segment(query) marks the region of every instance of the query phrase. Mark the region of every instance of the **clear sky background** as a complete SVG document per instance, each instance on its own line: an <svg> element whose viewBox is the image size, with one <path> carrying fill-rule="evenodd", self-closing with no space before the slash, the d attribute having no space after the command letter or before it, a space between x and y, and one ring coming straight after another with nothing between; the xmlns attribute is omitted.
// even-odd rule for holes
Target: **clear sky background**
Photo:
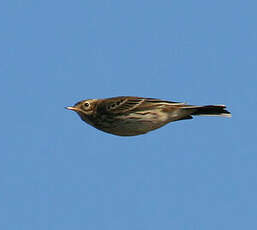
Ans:
<svg viewBox="0 0 257 230"><path fill-rule="evenodd" d="M0 3L0 69L1 119L0 194L0 229L7 230L68 230L72 229L95 230L157 230L178 230L257 229L257 106L257 26L256 1L224 0L209 1L203 0L175 1L132 0L128 1L46 0L8 0ZM172 123L158 130L136 137L119 137L101 132L83 123L75 113L63 108L85 98L101 98L122 95L153 97L196 104L226 104L233 115L232 119L205 117Z"/></svg>

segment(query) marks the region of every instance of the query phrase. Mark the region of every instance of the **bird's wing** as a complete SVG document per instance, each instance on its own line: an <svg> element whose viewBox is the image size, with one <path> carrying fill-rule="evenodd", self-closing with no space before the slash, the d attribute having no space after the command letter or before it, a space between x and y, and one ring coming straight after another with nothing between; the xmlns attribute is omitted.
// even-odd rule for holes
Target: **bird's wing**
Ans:
<svg viewBox="0 0 257 230"><path fill-rule="evenodd" d="M136 109L138 111L149 110L153 108L160 107L166 105L171 105L175 106L178 105L182 105L185 103L174 102L161 100L152 98L132 97L116 97L112 98L104 99L99 105L99 109L111 113L116 113L114 114L122 113L134 110Z"/></svg>

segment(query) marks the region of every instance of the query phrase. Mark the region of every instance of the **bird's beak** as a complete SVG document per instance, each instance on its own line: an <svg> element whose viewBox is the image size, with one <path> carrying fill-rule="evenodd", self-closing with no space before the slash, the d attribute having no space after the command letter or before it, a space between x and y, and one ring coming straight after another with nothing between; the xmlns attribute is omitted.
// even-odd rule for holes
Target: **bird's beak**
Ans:
<svg viewBox="0 0 257 230"><path fill-rule="evenodd" d="M75 107L69 106L70 107L65 107L66 109L75 111L79 111L79 109Z"/></svg>

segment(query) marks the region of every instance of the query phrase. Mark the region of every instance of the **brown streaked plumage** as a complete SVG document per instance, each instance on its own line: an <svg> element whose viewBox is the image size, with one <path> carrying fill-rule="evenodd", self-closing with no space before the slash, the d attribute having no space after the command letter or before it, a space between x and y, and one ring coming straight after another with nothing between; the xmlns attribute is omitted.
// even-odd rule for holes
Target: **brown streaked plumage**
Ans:
<svg viewBox="0 0 257 230"><path fill-rule="evenodd" d="M211 105L203 106L187 105L184 103L175 102L150 98L123 96L121 97L117 97L102 99L89 99L81 101L70 107L66 107L67 109L75 111L79 115L82 120L96 128L105 132L121 136L133 136L147 133L148 132L159 128L167 124L167 123L180 120L191 119L196 115L209 116L214 116L231 117L231 113L226 110L225 111L226 105Z"/></svg>

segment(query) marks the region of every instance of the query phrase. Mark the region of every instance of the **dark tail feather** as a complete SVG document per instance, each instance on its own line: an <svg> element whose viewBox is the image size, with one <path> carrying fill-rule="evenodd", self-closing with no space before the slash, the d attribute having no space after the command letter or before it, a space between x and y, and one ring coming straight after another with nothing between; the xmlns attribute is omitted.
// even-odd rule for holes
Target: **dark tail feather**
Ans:
<svg viewBox="0 0 257 230"><path fill-rule="evenodd" d="M205 106L192 106L184 107L186 110L190 110L191 111L190 115L211 116L216 116L231 117L231 113L225 109L227 107L224 105L209 105Z"/></svg>

